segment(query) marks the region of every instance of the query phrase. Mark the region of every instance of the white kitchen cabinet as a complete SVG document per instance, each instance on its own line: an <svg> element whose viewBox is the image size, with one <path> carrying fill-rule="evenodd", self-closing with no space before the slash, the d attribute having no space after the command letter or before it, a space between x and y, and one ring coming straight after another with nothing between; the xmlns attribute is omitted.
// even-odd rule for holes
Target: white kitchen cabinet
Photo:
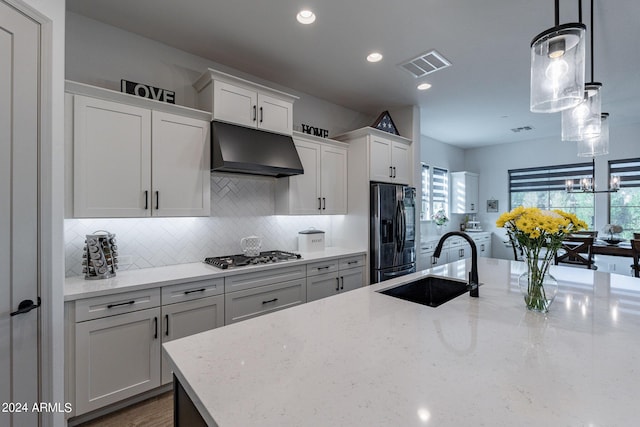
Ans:
<svg viewBox="0 0 640 427"><path fill-rule="evenodd" d="M476 245L478 254L478 257L492 257L491 233L469 233Z"/></svg>
<svg viewBox="0 0 640 427"><path fill-rule="evenodd" d="M174 106L167 108L175 112L155 110L149 107L161 108L158 102L146 100L140 101L131 96L78 84L67 82L68 97L73 97L73 102L67 102L67 106L72 106L73 111L68 111L68 119L73 121L72 129L73 167L73 217L86 217L208 216L210 212L209 166L210 160L209 122L202 119L206 113ZM93 96L86 96L79 93L89 92Z"/></svg>
<svg viewBox="0 0 640 427"><path fill-rule="evenodd" d="M224 325L224 295L218 295L216 296L206 297L162 306L162 343L166 342L220 327ZM166 384L172 382L172 372L168 363L163 354L162 362L161 384Z"/></svg>
<svg viewBox="0 0 640 427"><path fill-rule="evenodd" d="M74 372L75 382L75 415L80 415L160 386L160 357L161 353L159 289L148 290L98 297L77 301L75 308Z"/></svg>
<svg viewBox="0 0 640 427"><path fill-rule="evenodd" d="M455 238L453 239L449 239L449 244L447 262L452 262L471 257L471 245L465 240L461 238Z"/></svg>
<svg viewBox="0 0 640 427"><path fill-rule="evenodd" d="M451 189L451 213L478 213L479 205L478 195L479 189L479 175L475 173L464 171L460 172L454 172L450 173L451 179L450 187Z"/></svg>
<svg viewBox="0 0 640 427"><path fill-rule="evenodd" d="M293 130L293 103L298 97L224 73L208 68L193 85L198 93L198 107L211 111L214 120L218 120L277 133L291 135Z"/></svg>
<svg viewBox="0 0 640 427"><path fill-rule="evenodd" d="M304 303L306 302L306 281L303 277L295 280L287 281L229 293L225 293L225 324L235 323L244 320Z"/></svg>
<svg viewBox="0 0 640 427"><path fill-rule="evenodd" d="M336 136L336 140L348 142L350 159L349 166L349 176L366 177L367 186L370 181L384 182L411 185L412 181L413 158L412 153L411 140L403 137L387 133L370 127L367 127Z"/></svg>
<svg viewBox="0 0 640 427"><path fill-rule="evenodd" d="M311 263L307 265L307 301L312 301L334 295L364 286L364 272L365 260L364 256L356 256L345 258Z"/></svg>
<svg viewBox="0 0 640 427"><path fill-rule="evenodd" d="M276 214L347 214L347 148L345 144L334 142L313 136L295 133L294 142L303 166L304 174L276 180Z"/></svg>

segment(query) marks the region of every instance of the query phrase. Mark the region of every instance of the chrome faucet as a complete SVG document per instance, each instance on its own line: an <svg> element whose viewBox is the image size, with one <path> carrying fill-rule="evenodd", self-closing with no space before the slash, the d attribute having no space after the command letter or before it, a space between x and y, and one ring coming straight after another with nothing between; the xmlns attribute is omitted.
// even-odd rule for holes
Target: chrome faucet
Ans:
<svg viewBox="0 0 640 427"><path fill-rule="evenodd" d="M474 241L468 234L457 231L452 231L444 234L440 239L434 251L433 257L438 258L440 257L441 251L444 243L450 236L458 236L462 237L468 241L471 247L472 255L472 266L469 275L469 280L468 287L471 297L479 297L479 284L477 262L477 248Z"/></svg>

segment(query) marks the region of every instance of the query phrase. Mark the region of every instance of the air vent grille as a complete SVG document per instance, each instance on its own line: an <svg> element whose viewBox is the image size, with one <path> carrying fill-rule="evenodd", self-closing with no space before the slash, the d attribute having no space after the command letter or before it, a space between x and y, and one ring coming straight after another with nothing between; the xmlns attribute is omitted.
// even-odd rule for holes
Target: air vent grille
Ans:
<svg viewBox="0 0 640 427"><path fill-rule="evenodd" d="M419 78L444 68L451 66L451 63L438 52L433 50L400 64L399 67L410 73L414 78Z"/></svg>

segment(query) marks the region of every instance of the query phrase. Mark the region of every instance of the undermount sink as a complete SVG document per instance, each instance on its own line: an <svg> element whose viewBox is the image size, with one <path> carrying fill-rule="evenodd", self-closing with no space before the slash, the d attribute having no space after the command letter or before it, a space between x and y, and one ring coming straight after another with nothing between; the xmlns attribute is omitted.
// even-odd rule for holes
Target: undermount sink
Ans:
<svg viewBox="0 0 640 427"><path fill-rule="evenodd" d="M436 307L467 292L469 288L466 282L435 276L427 276L419 280L380 291L380 293L413 302L432 307Z"/></svg>

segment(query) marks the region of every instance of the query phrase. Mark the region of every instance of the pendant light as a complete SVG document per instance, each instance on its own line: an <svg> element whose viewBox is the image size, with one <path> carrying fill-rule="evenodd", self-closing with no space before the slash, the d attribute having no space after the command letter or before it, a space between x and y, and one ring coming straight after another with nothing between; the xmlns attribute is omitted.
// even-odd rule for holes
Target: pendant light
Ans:
<svg viewBox="0 0 640 427"><path fill-rule="evenodd" d="M594 81L594 25L593 0L591 0L591 22L590 26L591 42L591 77L592 81L585 84L584 101L575 107L562 111L562 134L561 139L564 141L582 141L586 139L592 139L600 135L601 129L601 103L602 83Z"/></svg>
<svg viewBox="0 0 640 427"><path fill-rule="evenodd" d="M580 157L593 157L601 155L605 155L609 153L609 126L608 121L609 113L602 113L600 121L601 131L599 135L592 137L585 138L577 142L578 153L576 154Z"/></svg>
<svg viewBox="0 0 640 427"><path fill-rule="evenodd" d="M575 23L559 24L559 0L555 0L555 26L546 30L535 37L531 43L531 72L530 111L540 113L550 113L557 112L574 107L583 101L585 76L584 65L585 51L584 36L586 28L582 23Z"/></svg>

